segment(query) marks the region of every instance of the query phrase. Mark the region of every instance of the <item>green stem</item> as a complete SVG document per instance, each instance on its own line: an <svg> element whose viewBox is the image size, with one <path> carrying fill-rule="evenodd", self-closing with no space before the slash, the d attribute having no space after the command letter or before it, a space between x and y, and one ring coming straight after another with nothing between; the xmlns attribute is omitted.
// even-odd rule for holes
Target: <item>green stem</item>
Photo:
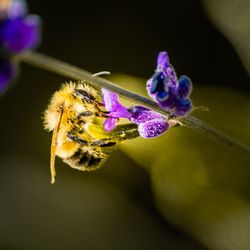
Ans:
<svg viewBox="0 0 250 250"><path fill-rule="evenodd" d="M93 76L91 73L74 66L61 61L42 54L37 52L31 52L17 56L22 61L49 71L77 80L84 80L88 82L97 87L104 88L116 93L123 97L132 101L143 105L164 115L168 116L169 112L162 109L153 101L128 90L124 89L105 79L98 77ZM240 143L233 138L212 127L195 117L189 115L182 118L181 121L184 126L188 127L197 131L218 143L224 146L235 153L246 158L246 159L250 160L250 150L247 146Z"/></svg>

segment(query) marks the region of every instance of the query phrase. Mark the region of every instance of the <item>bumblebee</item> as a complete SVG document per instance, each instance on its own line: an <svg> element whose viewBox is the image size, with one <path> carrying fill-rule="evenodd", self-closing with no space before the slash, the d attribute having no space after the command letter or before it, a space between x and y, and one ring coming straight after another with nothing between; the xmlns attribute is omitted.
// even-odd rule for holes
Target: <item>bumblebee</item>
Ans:
<svg viewBox="0 0 250 250"><path fill-rule="evenodd" d="M71 167L83 171L93 171L99 168L107 158L109 158L111 152L118 143L127 139L134 138L138 136L137 126L133 124L119 125L112 132L106 132L101 124L103 118L109 117L107 111L105 111L102 103L97 99L101 99L98 92L86 83L80 81L78 82L70 82L63 85L59 91L55 92L51 99L50 103L44 115L44 121L45 129L49 131L53 131L51 146L50 168L51 174L51 183L54 183L56 174L55 167L55 157L58 156Z"/></svg>

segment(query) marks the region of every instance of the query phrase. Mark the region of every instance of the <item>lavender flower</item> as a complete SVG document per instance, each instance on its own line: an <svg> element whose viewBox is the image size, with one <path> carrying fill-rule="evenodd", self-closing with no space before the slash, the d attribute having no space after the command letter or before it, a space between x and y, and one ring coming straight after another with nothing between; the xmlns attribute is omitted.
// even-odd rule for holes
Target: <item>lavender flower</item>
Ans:
<svg viewBox="0 0 250 250"><path fill-rule="evenodd" d="M20 17L15 18L7 19L3 21L0 27L0 40L5 50L10 53L20 53L33 48L37 47L38 44L40 40L39 35L39 31L38 27L39 23L39 18L34 15L30 15L24 18Z"/></svg>
<svg viewBox="0 0 250 250"><path fill-rule="evenodd" d="M131 115L125 107L120 103L119 104L118 95L105 89L102 89L103 99L103 101L105 108L109 113L109 118L106 119L103 125L104 125L105 130L108 132L114 129L116 125L116 121L120 119L118 118L129 118L132 116Z"/></svg>
<svg viewBox="0 0 250 250"><path fill-rule="evenodd" d="M166 109L170 109L174 107L175 103L175 92L176 86L178 81L177 80L176 74L173 67L169 62L169 60L167 52L160 52L158 56L157 63L157 68L155 73L152 77L152 78L147 81L147 90L150 97L154 99L162 108Z"/></svg>
<svg viewBox="0 0 250 250"><path fill-rule="evenodd" d="M0 84L1 88L0 91L3 91L13 79L17 71L15 70L8 70L11 68L15 68L11 61L11 56L14 54L18 54L37 47L39 43L40 39L40 20L38 16L34 15L27 15L27 6L25 0L6 0L6 1L0 1L0 61L4 61L6 63L0 65L0 73L1 71ZM3 65L9 65L9 67L5 66Z"/></svg>
<svg viewBox="0 0 250 250"><path fill-rule="evenodd" d="M158 136L164 133L168 129L169 125L164 116L157 113L147 108L140 106L134 106L128 109L121 104L120 104L118 99L118 95L109 91L105 89L102 89L103 97L103 101L105 108L108 112L108 117L103 124L106 131L108 132L115 128L117 120L120 118L126 118L130 120L134 124L138 125L138 130L141 137L146 138L150 138Z"/></svg>
<svg viewBox="0 0 250 250"><path fill-rule="evenodd" d="M147 81L146 86L149 96L157 102L159 106L166 110L170 111L174 116L183 116L187 114L192 108L192 103L189 98L192 88L191 80L186 76L181 76L178 81L175 71L172 65L170 64L169 59L167 52L160 52L158 56L157 63L157 68L155 74Z"/></svg>

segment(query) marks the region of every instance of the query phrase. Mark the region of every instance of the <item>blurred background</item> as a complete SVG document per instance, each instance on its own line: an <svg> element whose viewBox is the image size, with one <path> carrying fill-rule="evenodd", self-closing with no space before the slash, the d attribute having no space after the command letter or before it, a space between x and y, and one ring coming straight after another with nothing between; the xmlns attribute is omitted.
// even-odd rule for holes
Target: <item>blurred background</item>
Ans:
<svg viewBox="0 0 250 250"><path fill-rule="evenodd" d="M52 94L68 79L22 63L20 77L0 100L1 125L0 168L0 249L154 249L193 250L212 249L225 250L250 249L250 163L193 131L184 128L172 129L160 138L151 140L137 139L123 144L99 171L91 173L82 173L72 169L57 158L57 179L55 185L50 185L49 164L51 135L43 130L42 115ZM104 70L112 71L111 81L145 95L144 82L155 70L157 52L167 50L178 75L187 74L194 82L193 98L195 105L209 106L210 112L197 111L193 114L250 146L250 83L249 79L250 65L250 4L248 0L160 1L101 1L29 0L30 12L41 16L43 38L39 51L95 73Z"/></svg>

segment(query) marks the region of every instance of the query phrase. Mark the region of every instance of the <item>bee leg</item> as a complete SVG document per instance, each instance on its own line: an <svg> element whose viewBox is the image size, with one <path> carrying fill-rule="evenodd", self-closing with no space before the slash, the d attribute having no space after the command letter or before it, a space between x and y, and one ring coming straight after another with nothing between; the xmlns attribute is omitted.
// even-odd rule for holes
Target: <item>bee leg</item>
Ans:
<svg viewBox="0 0 250 250"><path fill-rule="evenodd" d="M82 113L78 114L77 118L79 119L83 117L93 116L95 114L91 111L83 111L85 112L80 112Z"/></svg>
<svg viewBox="0 0 250 250"><path fill-rule="evenodd" d="M102 139L100 140L93 141L89 144L92 146L105 147L113 146L116 145L116 142L111 142L110 139Z"/></svg>
<svg viewBox="0 0 250 250"><path fill-rule="evenodd" d="M122 141L139 137L139 134L137 125L133 124L128 124L118 125L115 129L110 132L106 132L102 126L94 124L87 124L85 127L85 131L91 136L97 140L103 140L107 143L109 142L113 142L117 143Z"/></svg>
<svg viewBox="0 0 250 250"><path fill-rule="evenodd" d="M85 140L76 135L74 132L68 132L67 134L67 138L71 141L73 141L83 146L89 145L87 144L89 143Z"/></svg>
<svg viewBox="0 0 250 250"><path fill-rule="evenodd" d="M98 111L100 112L96 112L95 115L98 117L105 118L109 118L111 117L107 114L110 112Z"/></svg>

